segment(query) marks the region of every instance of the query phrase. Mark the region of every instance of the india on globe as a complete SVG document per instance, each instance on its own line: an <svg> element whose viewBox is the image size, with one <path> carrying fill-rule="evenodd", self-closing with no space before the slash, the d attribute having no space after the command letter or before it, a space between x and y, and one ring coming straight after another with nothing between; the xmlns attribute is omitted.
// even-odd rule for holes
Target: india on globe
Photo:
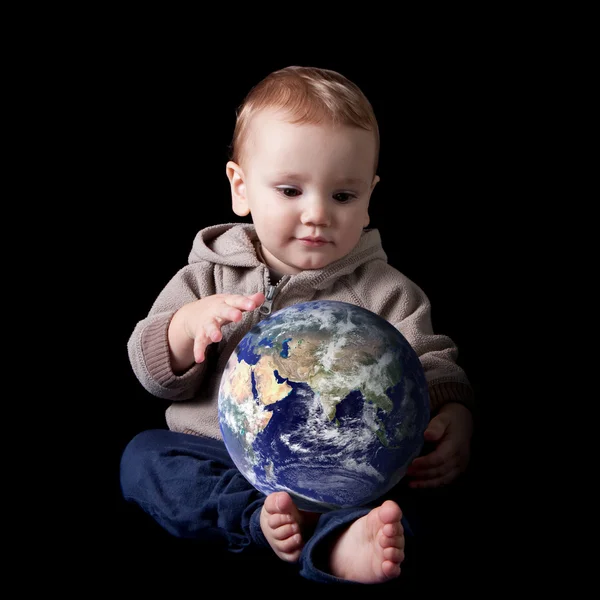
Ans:
<svg viewBox="0 0 600 600"><path fill-rule="evenodd" d="M230 357L221 379L218 399L220 427L224 442L235 465L255 488L267 495L276 491L287 491L300 509L317 512L326 512L333 509L366 505L383 495L401 480L409 465L422 449L424 431L429 423L429 396L424 372L416 352L397 329L377 314L352 304L334 301L312 301L285 307L258 323L243 337Z"/></svg>

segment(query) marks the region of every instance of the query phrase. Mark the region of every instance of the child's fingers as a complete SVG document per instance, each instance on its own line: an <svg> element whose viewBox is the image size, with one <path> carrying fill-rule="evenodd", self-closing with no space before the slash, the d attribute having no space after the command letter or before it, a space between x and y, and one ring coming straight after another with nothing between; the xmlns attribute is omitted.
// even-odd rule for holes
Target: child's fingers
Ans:
<svg viewBox="0 0 600 600"><path fill-rule="evenodd" d="M257 301L258 294L253 295L255 296L250 297L239 295L232 295L226 296L224 300L225 304L243 311L247 311L255 309L259 304Z"/></svg>
<svg viewBox="0 0 600 600"><path fill-rule="evenodd" d="M219 323L213 321L208 323L205 327L205 333L209 343L213 342L214 343L221 341L222 337L222 333L220 327L220 323Z"/></svg>
<svg viewBox="0 0 600 600"><path fill-rule="evenodd" d="M449 421L446 415L440 414L435 417L429 424L427 428L424 433L424 436L427 441L437 441L443 437L448 429Z"/></svg>
<svg viewBox="0 0 600 600"><path fill-rule="evenodd" d="M232 307L225 303L221 303L217 308L217 312L215 318L217 321L236 322L240 321L242 318L242 310Z"/></svg>
<svg viewBox="0 0 600 600"><path fill-rule="evenodd" d="M194 340L193 352L196 363L202 363L205 358L205 351L207 344L206 339L205 341L205 336L197 336Z"/></svg>
<svg viewBox="0 0 600 600"><path fill-rule="evenodd" d="M449 470L448 465L443 465L439 467L434 467L426 469L419 469L409 474L421 480L427 480L439 478L445 475Z"/></svg>
<svg viewBox="0 0 600 600"><path fill-rule="evenodd" d="M432 455L425 457L415 459L407 471L407 475L421 479L435 479L445 476L449 471L460 470L460 457L458 453L454 452L449 454L438 454L433 458L436 460L429 460Z"/></svg>
<svg viewBox="0 0 600 600"><path fill-rule="evenodd" d="M197 363L202 363L205 359L205 355L207 346L212 343L217 343L221 341L223 337L221 330L222 325L231 322L238 322L242 320L243 316L242 311L252 310L261 304L264 299L264 294L260 293L256 293L249 297L241 295L234 294L222 296L221 302L216 304L214 308L215 312L213 318L202 326L202 334L195 336L193 350L194 358Z"/></svg>
<svg viewBox="0 0 600 600"><path fill-rule="evenodd" d="M250 296L249 298L255 303L256 307L262 305L265 300L265 295L261 291Z"/></svg>
<svg viewBox="0 0 600 600"><path fill-rule="evenodd" d="M442 454L437 450L425 456L419 457L414 460L408 470L409 473L414 471L440 467L445 462Z"/></svg>

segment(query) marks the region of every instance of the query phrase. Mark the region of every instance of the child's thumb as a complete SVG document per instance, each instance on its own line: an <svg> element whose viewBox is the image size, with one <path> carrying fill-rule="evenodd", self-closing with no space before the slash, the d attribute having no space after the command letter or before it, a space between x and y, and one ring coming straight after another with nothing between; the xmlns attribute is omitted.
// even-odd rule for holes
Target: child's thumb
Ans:
<svg viewBox="0 0 600 600"><path fill-rule="evenodd" d="M427 441L438 441L443 435L446 428L444 423L438 418L434 418L429 424L427 428L424 433L424 436Z"/></svg>

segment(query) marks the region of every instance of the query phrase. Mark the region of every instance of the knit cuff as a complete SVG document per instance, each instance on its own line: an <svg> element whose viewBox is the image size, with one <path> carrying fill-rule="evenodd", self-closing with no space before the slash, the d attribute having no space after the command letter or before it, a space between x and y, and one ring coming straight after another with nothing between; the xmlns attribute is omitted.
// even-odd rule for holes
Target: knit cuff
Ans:
<svg viewBox="0 0 600 600"><path fill-rule="evenodd" d="M471 410L472 414L476 412L476 407L473 389L469 385L458 382L444 382L431 385L429 389L430 403L430 409L432 414L437 413L443 405L453 402L462 404Z"/></svg>
<svg viewBox="0 0 600 600"><path fill-rule="evenodd" d="M199 373L204 370L206 362L194 365L187 371L181 375L177 375L172 370L168 340L168 328L174 313L163 315L149 323L141 335L141 344L143 352L145 366L151 380L163 388L171 389L181 387L188 379L198 377Z"/></svg>

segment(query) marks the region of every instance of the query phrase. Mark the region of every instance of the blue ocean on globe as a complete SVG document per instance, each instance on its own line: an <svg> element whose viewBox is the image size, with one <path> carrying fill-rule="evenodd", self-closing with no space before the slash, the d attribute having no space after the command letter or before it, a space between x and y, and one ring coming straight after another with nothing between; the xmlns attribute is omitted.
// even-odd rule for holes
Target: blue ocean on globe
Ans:
<svg viewBox="0 0 600 600"><path fill-rule="evenodd" d="M246 334L228 360L219 388L219 423L224 442L236 466L253 486L265 494L277 491L287 491L300 509L318 512L366 505L383 495L402 479L408 466L423 448L423 433L429 422L429 395L423 368L413 348L397 329L373 312L349 303L330 301L312 301L285 307L260 322Z"/></svg>

